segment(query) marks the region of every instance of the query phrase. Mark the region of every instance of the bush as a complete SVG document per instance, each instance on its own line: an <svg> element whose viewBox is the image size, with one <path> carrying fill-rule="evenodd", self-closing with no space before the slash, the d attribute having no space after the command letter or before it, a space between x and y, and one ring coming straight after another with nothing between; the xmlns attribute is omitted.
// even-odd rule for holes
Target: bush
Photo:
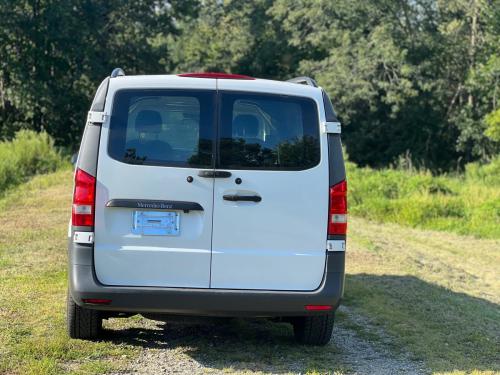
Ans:
<svg viewBox="0 0 500 375"><path fill-rule="evenodd" d="M465 174L458 176L433 176L429 171L408 171L396 169L375 170L368 168L359 168L353 163L347 163L347 171L349 182L349 213L380 222L391 222L428 229L443 230L489 238L500 238L500 156L484 166L474 163L467 166Z"/></svg>
<svg viewBox="0 0 500 375"><path fill-rule="evenodd" d="M37 174L47 173L55 170L61 166L64 162L62 157L59 152L55 149L53 141L49 135L45 132L39 133L32 131L23 130L18 132L13 140L8 142L0 142L0 194L9 188L24 182L30 177Z"/></svg>
<svg viewBox="0 0 500 375"><path fill-rule="evenodd" d="M485 164L481 164L477 162L466 165L466 170L465 174L467 179L472 179L477 180L483 183L488 185L500 187L500 155L495 158L489 163Z"/></svg>

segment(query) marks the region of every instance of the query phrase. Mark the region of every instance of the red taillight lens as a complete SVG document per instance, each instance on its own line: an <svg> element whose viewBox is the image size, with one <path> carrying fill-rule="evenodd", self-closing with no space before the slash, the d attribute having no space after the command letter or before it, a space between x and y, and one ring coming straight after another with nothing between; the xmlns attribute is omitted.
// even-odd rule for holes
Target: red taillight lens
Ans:
<svg viewBox="0 0 500 375"><path fill-rule="evenodd" d="M80 169L77 169L75 176L75 185L73 198L72 215L72 226L94 226L94 221L95 192L96 180L94 177Z"/></svg>
<svg viewBox="0 0 500 375"><path fill-rule="evenodd" d="M328 223L328 235L345 235L347 228L347 181L343 179L343 181L331 187L330 188L329 222Z"/></svg>
<svg viewBox="0 0 500 375"><path fill-rule="evenodd" d="M308 311L325 311L332 310L332 306L330 305L306 305L305 308Z"/></svg>

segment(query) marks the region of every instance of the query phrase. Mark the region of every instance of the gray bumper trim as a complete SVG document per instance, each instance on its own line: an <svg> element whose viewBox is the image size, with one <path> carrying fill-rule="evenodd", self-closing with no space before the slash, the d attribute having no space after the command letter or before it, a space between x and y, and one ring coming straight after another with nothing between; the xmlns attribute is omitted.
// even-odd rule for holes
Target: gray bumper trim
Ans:
<svg viewBox="0 0 500 375"><path fill-rule="evenodd" d="M343 294L345 253L337 253L327 254L327 263L326 270L322 283L318 289L310 292L294 291L273 291L251 290L175 288L151 287L133 287L111 286L100 284L95 275L90 259L93 252L91 247L70 244L69 282L71 295L77 304L93 309L126 312L178 314L183 315L212 316L246 316L259 317L296 316L317 314L322 312L306 311L304 306L309 304L332 305L336 308L340 303ZM109 305L84 305L81 300L86 298L105 299L113 300Z"/></svg>

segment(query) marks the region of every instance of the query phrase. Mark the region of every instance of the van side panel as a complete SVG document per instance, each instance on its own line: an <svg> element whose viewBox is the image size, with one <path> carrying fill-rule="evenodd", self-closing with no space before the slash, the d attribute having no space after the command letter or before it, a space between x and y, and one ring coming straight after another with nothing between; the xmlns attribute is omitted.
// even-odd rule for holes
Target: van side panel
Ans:
<svg viewBox="0 0 500 375"><path fill-rule="evenodd" d="M338 120L337 116L335 112L331 101L329 97L324 90L322 90L323 102L324 107L325 111L325 115L326 121L331 122L337 122Z"/></svg>
<svg viewBox="0 0 500 375"><path fill-rule="evenodd" d="M328 134L328 147L329 159L330 165L329 164L330 174L329 172L330 187L346 179L346 174L341 141L340 134Z"/></svg>
<svg viewBox="0 0 500 375"><path fill-rule="evenodd" d="M110 78L108 76L107 78L103 80L98 89L95 96L91 106L91 111L101 112L104 111L107 93L108 91Z"/></svg>
<svg viewBox="0 0 500 375"><path fill-rule="evenodd" d="M79 153L77 163L77 168L81 169L91 175L95 177L97 174L97 163L101 130L101 125L88 124L85 128Z"/></svg>
<svg viewBox="0 0 500 375"><path fill-rule="evenodd" d="M97 165L101 128L100 124L87 123L85 127L78 155L77 163L76 167L95 177L97 174ZM108 77L102 81L97 90L92 103L90 110L100 112L104 111L110 78Z"/></svg>

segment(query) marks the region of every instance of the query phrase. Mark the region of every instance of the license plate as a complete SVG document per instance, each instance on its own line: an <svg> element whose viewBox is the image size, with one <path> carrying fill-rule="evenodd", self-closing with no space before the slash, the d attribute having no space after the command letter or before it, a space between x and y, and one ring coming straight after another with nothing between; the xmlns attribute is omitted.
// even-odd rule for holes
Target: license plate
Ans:
<svg viewBox="0 0 500 375"><path fill-rule="evenodd" d="M180 215L178 212L152 211L134 211L133 218L133 226L132 231L134 234L147 235L170 236L177 236L180 232Z"/></svg>

